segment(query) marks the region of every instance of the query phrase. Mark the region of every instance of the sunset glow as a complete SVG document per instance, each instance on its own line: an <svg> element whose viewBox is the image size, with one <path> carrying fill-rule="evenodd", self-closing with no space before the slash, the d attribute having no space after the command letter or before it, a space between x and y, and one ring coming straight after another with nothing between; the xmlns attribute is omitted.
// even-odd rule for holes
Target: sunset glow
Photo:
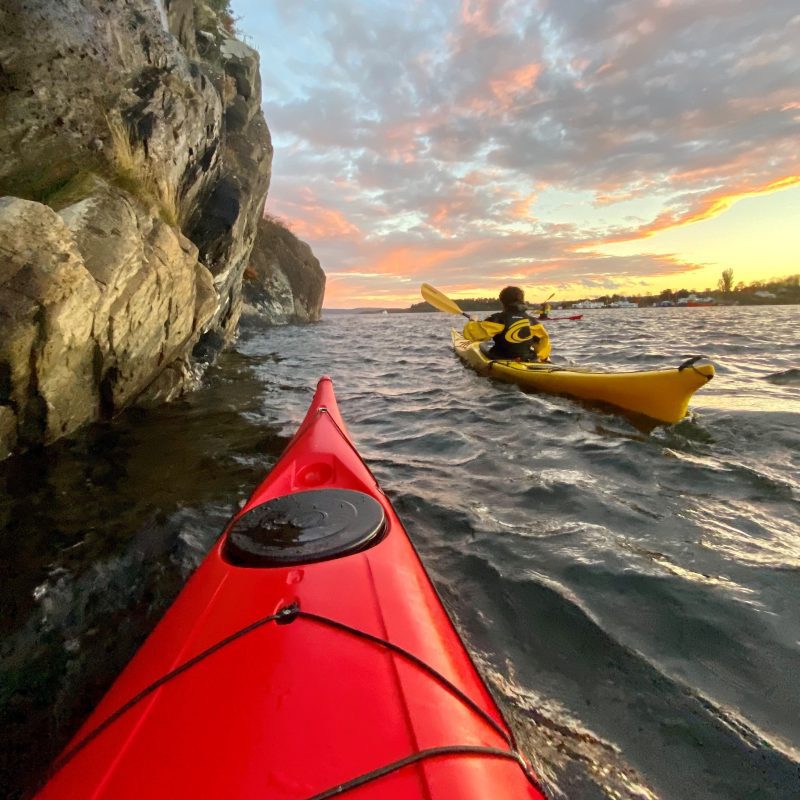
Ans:
<svg viewBox="0 0 800 800"><path fill-rule="evenodd" d="M776 278L800 271L800 82L800 13L794 0L758 4L711 0L650 3L640 0L579 4L534 0L431 0L406 3L331 0L316 7L265 0L233 0L240 27L261 54L264 109L276 149L267 212L279 218L312 247L328 276L326 307L405 306L418 301L423 280L457 297L494 295L506 283L522 284L531 299L556 292L556 300L683 288L699 290L715 286L722 269L733 267L737 281Z"/></svg>

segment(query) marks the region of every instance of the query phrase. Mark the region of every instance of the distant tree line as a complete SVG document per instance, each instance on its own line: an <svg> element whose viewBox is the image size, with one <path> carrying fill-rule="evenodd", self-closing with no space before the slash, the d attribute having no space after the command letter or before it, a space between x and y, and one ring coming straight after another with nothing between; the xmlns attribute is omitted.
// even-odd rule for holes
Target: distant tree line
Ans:
<svg viewBox="0 0 800 800"><path fill-rule="evenodd" d="M735 284L734 271L730 268L723 271L716 288L707 288L703 292L681 289L676 291L667 289L656 295L643 295L629 298L644 305L665 301L675 302L692 294L713 298L720 305L757 305L780 304L800 304L800 274L793 275L769 281L754 281L748 284L741 281Z"/></svg>
<svg viewBox="0 0 800 800"><path fill-rule="evenodd" d="M553 301L564 308L569 308L578 303L588 301L609 304L618 301L626 300L647 306L667 301L674 303L691 295L699 295L712 298L719 305L745 305L800 304L800 273L769 281L754 281L746 285L741 281L735 283L734 270L729 268L722 272L716 288L709 287L703 291L683 289L676 290L666 289L657 294L627 295L613 294L571 301ZM493 311L499 309L499 302L495 296L491 298L469 298L458 301L459 306L466 312ZM434 311L433 307L426 302L419 302L410 306L406 311L417 312ZM531 303L532 307L536 308L536 303Z"/></svg>
<svg viewBox="0 0 800 800"><path fill-rule="evenodd" d="M492 298L471 298L457 301L462 310L467 311L494 311L500 309L500 303L496 296ZM424 312L437 310L427 302L420 302L411 305L406 311L417 312Z"/></svg>

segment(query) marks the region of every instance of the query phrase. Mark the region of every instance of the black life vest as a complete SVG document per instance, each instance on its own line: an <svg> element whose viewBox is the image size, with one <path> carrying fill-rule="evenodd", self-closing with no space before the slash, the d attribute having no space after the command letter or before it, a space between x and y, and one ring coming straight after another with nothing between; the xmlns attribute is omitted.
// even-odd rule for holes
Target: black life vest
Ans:
<svg viewBox="0 0 800 800"><path fill-rule="evenodd" d="M494 344L488 354L491 359L505 359L538 360L533 348L540 339L531 328L539 324L536 319L527 314L523 306L518 305L490 315L486 320L504 325L504 329L493 337Z"/></svg>

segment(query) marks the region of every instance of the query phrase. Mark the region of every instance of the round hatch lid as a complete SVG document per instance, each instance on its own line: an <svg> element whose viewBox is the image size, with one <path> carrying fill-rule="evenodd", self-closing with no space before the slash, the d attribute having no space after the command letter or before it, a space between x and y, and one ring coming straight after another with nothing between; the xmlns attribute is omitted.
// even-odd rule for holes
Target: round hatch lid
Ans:
<svg viewBox="0 0 800 800"><path fill-rule="evenodd" d="M363 492L339 489L323 489L306 491L275 498L251 509L234 522L230 528L223 550L224 557L233 564L254 567L289 566L324 560L348 554L364 548L375 541L385 528L385 513L380 503Z"/></svg>

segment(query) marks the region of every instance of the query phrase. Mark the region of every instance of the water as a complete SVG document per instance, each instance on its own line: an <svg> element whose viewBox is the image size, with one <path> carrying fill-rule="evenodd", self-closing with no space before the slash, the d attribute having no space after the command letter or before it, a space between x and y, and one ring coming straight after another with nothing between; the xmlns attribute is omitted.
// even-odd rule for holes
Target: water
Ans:
<svg viewBox="0 0 800 800"><path fill-rule="evenodd" d="M556 798L797 798L800 794L800 352L798 307L589 311L582 321L550 324L558 360L626 369L676 364L686 356L704 352L718 367L717 378L695 396L689 420L647 432L622 416L486 380L464 368L451 352L446 315L330 315L318 326L270 329L251 325L187 401L146 414L138 412L43 451L0 464L0 671L3 759L0 780L12 797L22 797L157 621L228 519L277 456L304 413L319 375L332 375L343 414L362 454L393 501L480 668Z"/></svg>

